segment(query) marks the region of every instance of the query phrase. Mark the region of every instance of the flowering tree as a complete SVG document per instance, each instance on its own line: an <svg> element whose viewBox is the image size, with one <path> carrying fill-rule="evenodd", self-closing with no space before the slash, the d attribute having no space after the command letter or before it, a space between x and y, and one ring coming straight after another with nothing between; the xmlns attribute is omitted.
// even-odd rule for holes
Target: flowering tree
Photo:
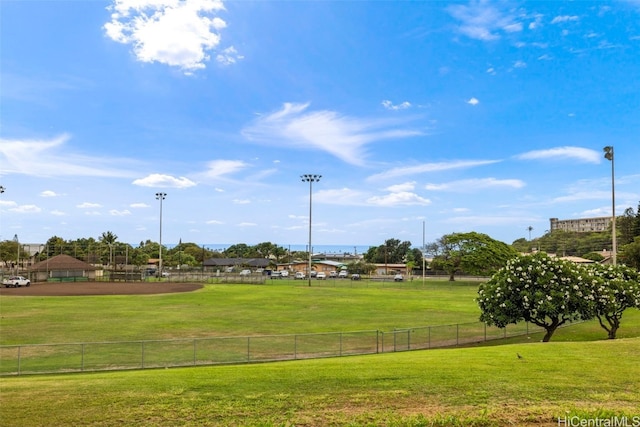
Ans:
<svg viewBox="0 0 640 427"><path fill-rule="evenodd" d="M627 308L635 307L640 309L640 274L636 271L628 267L619 265L615 266L595 264L588 268L594 276L599 279L591 281L595 298L594 313L603 329L607 331L609 339L615 339L617 330L619 329L622 315Z"/></svg>
<svg viewBox="0 0 640 427"><path fill-rule="evenodd" d="M523 320L545 328L546 332L543 341L548 342L557 328L567 322L593 317L595 300L593 288L587 281L596 280L585 268L569 262L538 253L539 254L519 256L511 260L488 281L480 286L477 301L482 312L480 319L488 324L503 327L510 323L517 323Z"/></svg>

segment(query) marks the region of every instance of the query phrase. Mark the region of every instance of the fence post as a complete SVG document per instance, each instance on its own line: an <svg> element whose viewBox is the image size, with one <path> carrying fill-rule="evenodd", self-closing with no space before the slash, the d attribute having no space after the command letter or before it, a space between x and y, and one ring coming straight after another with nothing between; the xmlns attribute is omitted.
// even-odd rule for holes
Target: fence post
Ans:
<svg viewBox="0 0 640 427"><path fill-rule="evenodd" d="M431 348L431 326L429 326L428 329L428 348Z"/></svg>
<svg viewBox="0 0 640 427"><path fill-rule="evenodd" d="M411 350L411 329L408 329L407 332L407 350Z"/></svg>
<svg viewBox="0 0 640 427"><path fill-rule="evenodd" d="M459 345L459 324L456 324L456 346Z"/></svg>
<svg viewBox="0 0 640 427"><path fill-rule="evenodd" d="M195 338L193 341L193 364L194 366L198 363L196 361L197 359L197 342Z"/></svg>
<svg viewBox="0 0 640 427"><path fill-rule="evenodd" d="M21 347L23 346L18 346L18 375L22 374L21 373Z"/></svg>
<svg viewBox="0 0 640 427"><path fill-rule="evenodd" d="M81 348L81 371L84 371L84 365L85 347L85 343L82 343Z"/></svg>
<svg viewBox="0 0 640 427"><path fill-rule="evenodd" d="M339 355L342 356L343 342L343 334L344 333L340 332L339 337Z"/></svg>
<svg viewBox="0 0 640 427"><path fill-rule="evenodd" d="M144 342L145 341L141 341L141 368L144 369L145 350Z"/></svg>
<svg viewBox="0 0 640 427"><path fill-rule="evenodd" d="M247 362L250 362L250 337L247 337Z"/></svg>
<svg viewBox="0 0 640 427"><path fill-rule="evenodd" d="M294 360L298 359L297 358L297 334L295 334L294 337Z"/></svg>

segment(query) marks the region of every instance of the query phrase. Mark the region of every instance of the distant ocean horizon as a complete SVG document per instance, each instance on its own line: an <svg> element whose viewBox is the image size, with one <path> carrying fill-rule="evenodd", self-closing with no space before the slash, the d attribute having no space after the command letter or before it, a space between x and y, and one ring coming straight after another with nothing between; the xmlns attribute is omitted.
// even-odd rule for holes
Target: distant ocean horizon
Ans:
<svg viewBox="0 0 640 427"><path fill-rule="evenodd" d="M340 254L348 253L356 255L366 253L371 247L376 245L330 245L312 245L313 253ZM213 251L223 251L230 247L240 243L230 244L211 243L202 245L205 249ZM308 245L304 244L291 244L289 245L279 244L277 245L291 251L307 251ZM162 245L170 249L178 245L176 244L164 244ZM249 246L254 246L253 244L247 244Z"/></svg>

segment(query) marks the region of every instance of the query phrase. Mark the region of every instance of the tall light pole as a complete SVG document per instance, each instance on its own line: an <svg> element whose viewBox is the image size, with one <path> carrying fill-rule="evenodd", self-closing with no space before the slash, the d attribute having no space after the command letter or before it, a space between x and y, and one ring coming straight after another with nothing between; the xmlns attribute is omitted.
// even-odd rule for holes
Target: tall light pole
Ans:
<svg viewBox="0 0 640 427"><path fill-rule="evenodd" d="M614 171L614 146L607 146L602 149L605 153L604 156L607 160L611 161L611 168L612 210L612 264L615 265L617 264L617 245L616 226L615 203L615 194Z"/></svg>
<svg viewBox="0 0 640 427"><path fill-rule="evenodd" d="M156 199L160 201L160 205L159 240L159 277L162 277L162 271L163 266L162 261L162 206L162 202L166 197L167 194L163 192L155 193Z"/></svg>
<svg viewBox="0 0 640 427"><path fill-rule="evenodd" d="M312 255L312 186L313 182L319 182L322 177L321 175L311 174L305 174L301 176L302 182L309 182L309 225L308 248L308 286L311 286L311 277Z"/></svg>

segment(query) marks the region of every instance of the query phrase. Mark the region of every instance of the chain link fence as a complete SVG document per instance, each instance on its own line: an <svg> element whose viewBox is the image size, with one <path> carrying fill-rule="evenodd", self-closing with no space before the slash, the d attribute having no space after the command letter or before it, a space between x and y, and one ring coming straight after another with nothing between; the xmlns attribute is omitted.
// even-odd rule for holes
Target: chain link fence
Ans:
<svg viewBox="0 0 640 427"><path fill-rule="evenodd" d="M0 376L144 369L263 362L361 355L447 347L477 343L540 332L545 329L527 323L501 328L491 327L481 322L421 327L383 331L377 330L325 333L232 337L220 337L185 339L128 341L120 342L99 342L0 346Z"/></svg>

